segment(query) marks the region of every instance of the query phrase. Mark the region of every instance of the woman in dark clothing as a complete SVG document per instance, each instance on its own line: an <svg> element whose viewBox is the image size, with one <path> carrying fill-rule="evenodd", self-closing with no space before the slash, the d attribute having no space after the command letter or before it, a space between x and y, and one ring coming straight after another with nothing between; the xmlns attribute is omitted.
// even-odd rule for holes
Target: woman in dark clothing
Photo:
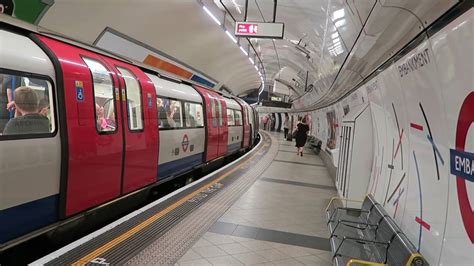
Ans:
<svg viewBox="0 0 474 266"><path fill-rule="evenodd" d="M297 124L297 127L295 135L297 151L297 155L303 156L303 148L307 140L307 134L309 130L309 126L306 123L306 117L304 117L301 122Z"/></svg>

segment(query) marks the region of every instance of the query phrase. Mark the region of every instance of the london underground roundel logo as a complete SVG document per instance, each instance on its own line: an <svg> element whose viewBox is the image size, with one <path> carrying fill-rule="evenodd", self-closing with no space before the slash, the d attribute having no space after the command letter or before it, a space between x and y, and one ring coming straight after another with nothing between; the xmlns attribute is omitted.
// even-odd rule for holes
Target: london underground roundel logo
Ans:
<svg viewBox="0 0 474 266"><path fill-rule="evenodd" d="M187 134L184 134L182 141L182 144L181 142L182 146L183 152L186 152L188 148L189 144L189 140Z"/></svg>
<svg viewBox="0 0 474 266"><path fill-rule="evenodd" d="M474 153L465 151L465 147L470 126L474 123L474 92L471 92L466 98L462 104L458 119L456 131L456 142L455 140L456 149L450 149L451 169L451 174L456 175L457 191L458 199L462 218L465 229L471 242L474 243L474 212L471 205L467 190L466 181L474 182Z"/></svg>

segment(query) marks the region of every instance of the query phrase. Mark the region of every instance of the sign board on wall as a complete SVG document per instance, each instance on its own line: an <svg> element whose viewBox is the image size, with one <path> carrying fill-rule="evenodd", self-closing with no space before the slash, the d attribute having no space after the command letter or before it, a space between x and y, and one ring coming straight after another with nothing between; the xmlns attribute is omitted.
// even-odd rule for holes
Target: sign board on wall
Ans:
<svg viewBox="0 0 474 266"><path fill-rule="evenodd" d="M236 22L235 27L235 33L234 31L235 36L240 37L265 38L283 39L284 31L284 23L276 23L254 22Z"/></svg>

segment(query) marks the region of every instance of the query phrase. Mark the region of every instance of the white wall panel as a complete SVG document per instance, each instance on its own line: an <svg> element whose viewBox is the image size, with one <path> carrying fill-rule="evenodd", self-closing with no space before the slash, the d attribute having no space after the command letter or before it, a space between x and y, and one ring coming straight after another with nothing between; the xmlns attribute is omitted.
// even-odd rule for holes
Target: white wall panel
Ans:
<svg viewBox="0 0 474 266"><path fill-rule="evenodd" d="M461 106L466 107L468 97L474 99L474 55L473 51L474 43L473 9L460 17L434 36L431 41L435 55L433 59L438 68L438 76L442 93L441 96L443 100L439 107L440 111L445 111L447 115L447 121L443 124L443 128L447 135L447 144L450 149L460 150L455 141L460 137L457 127L458 122L462 120L460 116ZM449 181L449 187L444 187L445 193L449 193L449 202L446 225L446 231L444 235L444 244L440 264L445 265L472 265L474 258L474 215L472 211L474 204L474 183L449 173L447 177ZM464 151L474 153L474 125L471 124L467 134ZM466 199L470 202L463 207L465 214L465 222L461 213L461 199ZM466 118L474 121L474 105L470 104L469 114ZM446 160L447 168L454 163L447 157Z"/></svg>
<svg viewBox="0 0 474 266"><path fill-rule="evenodd" d="M415 49L401 59L396 64L409 117L410 154L409 185L407 193L407 203L403 220L402 227L407 235L414 243L417 248L432 262L437 262L441 251L444 227L448 196L448 174L449 152L447 145L446 116L442 106L442 97L433 54L429 43L426 39Z"/></svg>

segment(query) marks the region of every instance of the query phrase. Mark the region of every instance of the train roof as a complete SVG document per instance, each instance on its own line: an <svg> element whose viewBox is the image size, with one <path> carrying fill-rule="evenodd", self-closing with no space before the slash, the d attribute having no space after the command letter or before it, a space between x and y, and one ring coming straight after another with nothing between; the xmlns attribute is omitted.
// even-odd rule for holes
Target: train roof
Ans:
<svg viewBox="0 0 474 266"><path fill-rule="evenodd" d="M146 73L153 83L154 84L157 96L167 97L168 98L184 100L201 103L203 102L200 94L191 86L186 84L174 82L166 79L160 78L156 75L150 74L151 73Z"/></svg>
<svg viewBox="0 0 474 266"><path fill-rule="evenodd" d="M2 14L0 14L0 22L14 28L32 33L35 33L41 35L87 50L131 64L132 64L140 68L146 72L156 74L161 77L178 82L183 82L192 85L196 85L206 89L221 93L192 80L181 77L169 72L161 70L130 58L99 48L87 42L76 40L57 32L35 25L25 22L13 17Z"/></svg>

